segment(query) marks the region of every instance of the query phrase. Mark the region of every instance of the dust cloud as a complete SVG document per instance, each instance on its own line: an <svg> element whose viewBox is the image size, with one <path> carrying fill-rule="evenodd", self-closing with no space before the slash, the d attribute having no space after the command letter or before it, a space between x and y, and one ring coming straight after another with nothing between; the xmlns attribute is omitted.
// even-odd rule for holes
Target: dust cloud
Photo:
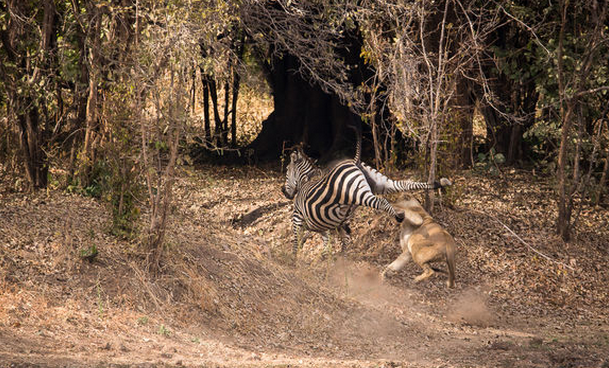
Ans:
<svg viewBox="0 0 609 368"><path fill-rule="evenodd" d="M487 302L488 296L483 292L473 289L469 289L457 296L452 304L452 307L448 310L447 315L448 320L458 323L465 323L473 326L488 327L496 323L496 318L487 306Z"/></svg>
<svg viewBox="0 0 609 368"><path fill-rule="evenodd" d="M353 298L361 302L384 303L394 300L395 295L391 287L383 282L377 269L368 264L349 261L343 258L338 258L328 274L328 280L331 286L338 290L346 296Z"/></svg>
<svg viewBox="0 0 609 368"><path fill-rule="evenodd" d="M404 336L412 335L409 313L403 311L412 311L412 304L409 293L402 290L398 290L383 281L377 268L365 262L355 262L339 258L333 264L327 275L327 283L337 292L347 299L358 301L347 308L348 312L344 314L335 332L336 339L339 344L352 346L359 341L369 341L374 348L375 353L387 359L404 359L406 355L411 359L414 359L407 350L395 349L394 341L403 341Z"/></svg>

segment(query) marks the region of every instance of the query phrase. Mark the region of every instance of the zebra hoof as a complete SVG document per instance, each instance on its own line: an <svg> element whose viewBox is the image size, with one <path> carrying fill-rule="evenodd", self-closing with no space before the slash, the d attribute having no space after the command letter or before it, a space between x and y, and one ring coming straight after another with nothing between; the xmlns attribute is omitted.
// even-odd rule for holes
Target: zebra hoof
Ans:
<svg viewBox="0 0 609 368"><path fill-rule="evenodd" d="M449 179L445 178L441 178L440 181L440 185L443 187L447 186L451 186L452 184L452 183Z"/></svg>
<svg viewBox="0 0 609 368"><path fill-rule="evenodd" d="M405 214L402 212L400 212L396 214L396 220L398 223L402 223L405 217Z"/></svg>

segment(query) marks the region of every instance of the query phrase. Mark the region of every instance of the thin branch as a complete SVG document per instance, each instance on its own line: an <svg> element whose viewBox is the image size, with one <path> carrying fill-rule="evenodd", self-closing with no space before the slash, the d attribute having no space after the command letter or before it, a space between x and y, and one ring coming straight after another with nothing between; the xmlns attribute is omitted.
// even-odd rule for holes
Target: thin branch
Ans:
<svg viewBox="0 0 609 368"><path fill-rule="evenodd" d="M499 9L501 9L507 16L515 21L520 24L532 34L535 39L536 43L545 51L548 57L552 56L551 55L551 52L545 47L535 32L530 26L525 23L508 12L503 6L498 4Z"/></svg>
<svg viewBox="0 0 609 368"><path fill-rule="evenodd" d="M609 86L603 86L588 90L584 91L581 91L577 93L570 97L571 98L577 98L585 95L592 94L604 91L608 91L609 90ZM568 96L567 99L569 98Z"/></svg>
<svg viewBox="0 0 609 368"><path fill-rule="evenodd" d="M479 213L487 216L495 221L501 225L520 241L522 243L527 246L530 250L544 258L552 262L563 266L575 272L575 269L568 265L562 262L555 260L543 253L538 250L529 244L525 241L505 224L495 217L489 214L479 210L475 209L470 209L470 211Z"/></svg>

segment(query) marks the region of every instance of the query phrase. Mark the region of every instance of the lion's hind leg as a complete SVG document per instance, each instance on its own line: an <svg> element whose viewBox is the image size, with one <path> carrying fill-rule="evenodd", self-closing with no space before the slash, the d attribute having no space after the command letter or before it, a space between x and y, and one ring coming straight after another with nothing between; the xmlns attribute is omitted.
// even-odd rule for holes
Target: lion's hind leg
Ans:
<svg viewBox="0 0 609 368"><path fill-rule="evenodd" d="M415 277L414 281L417 283L422 281L432 276L435 272L428 263L425 263L420 266L423 268L424 272L420 275L416 277Z"/></svg>

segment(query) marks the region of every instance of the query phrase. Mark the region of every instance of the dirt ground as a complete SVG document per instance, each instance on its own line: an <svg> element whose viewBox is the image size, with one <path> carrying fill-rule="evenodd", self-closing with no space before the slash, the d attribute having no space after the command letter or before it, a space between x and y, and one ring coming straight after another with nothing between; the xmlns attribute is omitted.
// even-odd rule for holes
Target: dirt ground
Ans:
<svg viewBox="0 0 609 368"><path fill-rule="evenodd" d="M365 209L358 210L352 223L353 243L345 253L323 258L321 236L308 240L295 262L291 258L290 204L279 191L284 178L277 172L255 168L208 167L183 169L178 180L170 224L159 270L149 269L149 254L138 245L138 238L127 240L111 235L109 210L101 201L53 190L28 194L14 189L12 178L0 176L0 278L0 367L11 367L380 367L609 367L609 210L584 206L577 213L575 240L565 245L554 233L555 202L550 180L526 173L505 171L505 177L491 178L465 173L452 177L454 185L435 209L435 219L457 239L457 288L447 290L442 273L418 285L412 279L421 271L413 263L383 283L378 273L399 254L398 225L384 214ZM91 262L82 259L81 253L94 245L100 254ZM406 177L408 173L393 173L393 177Z"/></svg>

